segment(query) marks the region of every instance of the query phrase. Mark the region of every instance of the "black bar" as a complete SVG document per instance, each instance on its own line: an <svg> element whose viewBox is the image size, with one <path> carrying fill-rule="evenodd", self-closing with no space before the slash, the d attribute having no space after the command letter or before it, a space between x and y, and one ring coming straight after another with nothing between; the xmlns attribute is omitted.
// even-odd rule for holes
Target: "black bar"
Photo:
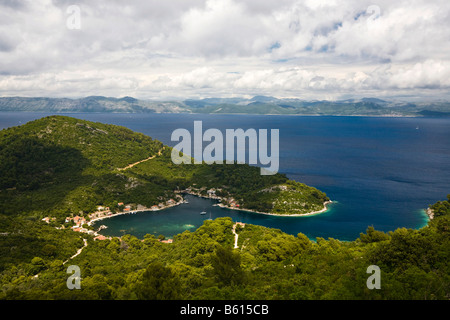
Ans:
<svg viewBox="0 0 450 320"><path fill-rule="evenodd" d="M396 311L403 316L416 315L426 310L433 310L434 315L440 310L448 309L449 301L345 301L336 300L316 301L281 301L253 300L237 301L233 300L179 301L62 301L34 301L0 301L0 308L5 314L11 310L16 317L35 314L63 317L70 315L105 317L113 316L116 320L119 316L127 320L138 315L142 315L146 319L240 319L244 318L263 319L281 319L285 318L294 319L317 318L343 316L360 319L375 315L382 316L393 315Z"/></svg>

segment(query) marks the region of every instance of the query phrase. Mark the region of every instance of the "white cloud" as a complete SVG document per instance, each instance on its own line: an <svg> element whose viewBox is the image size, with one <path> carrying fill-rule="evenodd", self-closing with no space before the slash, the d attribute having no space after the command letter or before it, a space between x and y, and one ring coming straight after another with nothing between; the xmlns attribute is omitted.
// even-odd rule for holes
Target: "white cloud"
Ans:
<svg viewBox="0 0 450 320"><path fill-rule="evenodd" d="M128 2L116 0L82 1L54 0L4 1L0 3L0 95L79 96L92 94L97 95L152 97L226 96L240 94L262 94L316 98L356 95L393 95L432 89L439 95L448 94L450 53L450 3L446 1L394 1L380 0L375 4L370 1L308 1L286 0L281 1L255 0L185 0ZM81 8L81 30L70 30L66 27L67 7L74 4Z"/></svg>
<svg viewBox="0 0 450 320"><path fill-rule="evenodd" d="M407 89L422 88L439 88L450 89L450 61L445 62L432 60L427 60L427 61L415 64L411 66L398 68L398 70L390 71L386 80L386 85L391 88Z"/></svg>

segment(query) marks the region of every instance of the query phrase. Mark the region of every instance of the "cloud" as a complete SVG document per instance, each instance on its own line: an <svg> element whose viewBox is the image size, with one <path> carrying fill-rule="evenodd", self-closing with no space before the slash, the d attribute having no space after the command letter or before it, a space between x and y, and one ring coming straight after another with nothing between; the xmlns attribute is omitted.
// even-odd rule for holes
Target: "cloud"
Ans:
<svg viewBox="0 0 450 320"><path fill-rule="evenodd" d="M284 0L280 1L256 0L185 0L128 2L116 0L85 1L49 0L30 1L1 1L0 6L0 95L78 96L87 95L134 95L138 97L159 97L224 96L250 93L318 98L354 95L394 95L433 89L438 95L448 94L449 83L450 39L450 3L444 0L430 1L420 0L413 2L380 0L375 4L370 1L310 1ZM81 30L69 30L66 25L68 17L66 10L72 4L80 7Z"/></svg>
<svg viewBox="0 0 450 320"><path fill-rule="evenodd" d="M375 5L379 13L363 14L354 19L343 21L342 26L336 30L330 35L329 40L335 49L336 54L367 58L371 58L399 62L417 59L425 59L436 54L442 53L450 48L446 43L450 35L449 28L441 28L442 24L449 18L449 6L441 7L428 3L417 3L419 4L382 8Z"/></svg>
<svg viewBox="0 0 450 320"><path fill-rule="evenodd" d="M411 66L398 68L395 70L388 70L382 75L376 74L378 75L377 79L383 81L381 85L387 89L391 88L398 89L407 89L424 88L431 89L435 88L450 89L450 61L445 62L432 60L427 60L427 61L415 64Z"/></svg>

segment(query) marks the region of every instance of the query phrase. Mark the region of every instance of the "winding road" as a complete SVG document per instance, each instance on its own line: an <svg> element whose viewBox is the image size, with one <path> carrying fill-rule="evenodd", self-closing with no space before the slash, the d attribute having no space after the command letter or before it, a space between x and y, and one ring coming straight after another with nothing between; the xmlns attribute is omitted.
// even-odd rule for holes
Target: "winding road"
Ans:
<svg viewBox="0 0 450 320"><path fill-rule="evenodd" d="M158 151L158 154L137 162L129 165L123 168L118 168L117 170L121 171L129 169L143 162L145 162L155 158L157 156L161 156L162 150L166 149L163 147L162 149Z"/></svg>
<svg viewBox="0 0 450 320"><path fill-rule="evenodd" d="M235 239L234 246L235 249L238 248L238 236L239 236L236 232L236 227L238 224L242 226L243 227L245 227L245 224L240 222L236 222L233 226L232 231L234 235Z"/></svg>
<svg viewBox="0 0 450 320"><path fill-rule="evenodd" d="M83 240L84 244L74 255L64 262L62 263L65 264L70 260L71 260L80 254L85 247L87 247L88 244L86 239L84 237Z"/></svg>

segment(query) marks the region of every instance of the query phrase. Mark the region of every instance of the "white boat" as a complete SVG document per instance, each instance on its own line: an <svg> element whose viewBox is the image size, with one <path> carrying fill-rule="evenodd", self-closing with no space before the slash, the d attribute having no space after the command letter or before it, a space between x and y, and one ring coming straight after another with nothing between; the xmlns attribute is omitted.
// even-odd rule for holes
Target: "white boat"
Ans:
<svg viewBox="0 0 450 320"><path fill-rule="evenodd" d="M203 211L199 214L203 215L206 215L206 211Z"/></svg>

